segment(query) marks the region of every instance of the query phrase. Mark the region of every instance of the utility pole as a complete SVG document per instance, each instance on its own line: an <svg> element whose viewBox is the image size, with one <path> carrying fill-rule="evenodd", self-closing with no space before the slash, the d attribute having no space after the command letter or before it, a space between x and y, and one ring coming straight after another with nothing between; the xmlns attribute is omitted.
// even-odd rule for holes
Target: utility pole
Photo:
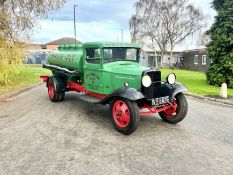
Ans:
<svg viewBox="0 0 233 175"><path fill-rule="evenodd" d="M75 42L75 47L76 45L76 7L79 5L74 5L74 28Z"/></svg>
<svg viewBox="0 0 233 175"><path fill-rule="evenodd" d="M122 27L121 32L121 42L123 42L123 37L124 29Z"/></svg>

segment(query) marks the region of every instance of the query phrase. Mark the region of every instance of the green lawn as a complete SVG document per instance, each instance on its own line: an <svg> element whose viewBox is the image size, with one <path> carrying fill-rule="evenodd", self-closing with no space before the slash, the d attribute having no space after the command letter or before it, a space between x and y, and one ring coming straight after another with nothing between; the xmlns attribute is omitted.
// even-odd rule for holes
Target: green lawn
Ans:
<svg viewBox="0 0 233 175"><path fill-rule="evenodd" d="M176 70L166 69L162 69L162 74L164 79L165 78L167 74L171 72L175 73L177 77L177 81L185 85L189 89L188 93L191 93L196 95L207 96L219 96L220 92L220 87L208 85L206 81L206 78L205 73L201 72L197 72L184 70L180 70L174 69ZM233 89L228 89L228 94L229 96L233 96Z"/></svg>
<svg viewBox="0 0 233 175"><path fill-rule="evenodd" d="M35 84L41 82L40 78L38 77L41 75L50 75L51 73L51 71L41 68L41 64L40 66L36 65L25 65L27 66L22 66L22 68L19 68L19 74L15 77L14 84L10 85L0 85L0 95L6 93L19 89Z"/></svg>

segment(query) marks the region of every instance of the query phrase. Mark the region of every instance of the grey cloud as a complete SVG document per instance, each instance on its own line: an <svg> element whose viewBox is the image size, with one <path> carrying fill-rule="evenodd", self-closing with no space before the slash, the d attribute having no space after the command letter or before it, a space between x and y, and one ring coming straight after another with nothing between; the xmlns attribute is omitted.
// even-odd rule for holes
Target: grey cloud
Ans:
<svg viewBox="0 0 233 175"><path fill-rule="evenodd" d="M110 20L115 21L124 27L128 26L128 21L130 17L133 13L133 5L136 0L84 0L79 0L77 4L78 4L77 11L76 16L77 14L77 21L82 22L93 22L93 21L97 22L101 21L102 22ZM73 0L69 0L62 9L55 13L50 15L50 19L62 21L73 21L73 8L74 2Z"/></svg>

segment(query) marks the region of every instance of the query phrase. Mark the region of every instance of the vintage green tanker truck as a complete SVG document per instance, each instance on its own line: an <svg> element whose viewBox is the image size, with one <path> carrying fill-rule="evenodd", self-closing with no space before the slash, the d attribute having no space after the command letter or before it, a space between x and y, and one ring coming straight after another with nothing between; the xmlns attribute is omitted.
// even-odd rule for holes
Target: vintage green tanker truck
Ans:
<svg viewBox="0 0 233 175"><path fill-rule="evenodd" d="M163 82L161 79L161 71L146 67L140 66L139 61L141 51L139 45L126 43L102 42L91 42L78 45L63 45L59 46L58 51L51 53L48 58L48 63L42 66L52 71L53 76L41 76L47 86L49 98L53 102L59 102L64 100L65 92L74 91L91 96L95 99L95 103L105 105L109 104L112 117L113 124L116 130L124 134L130 134L137 129L141 116L149 115L158 113L164 121L173 124L177 123L183 120L187 113L188 107L186 99L182 92L187 90L186 87L176 82L176 75L171 72Z"/></svg>

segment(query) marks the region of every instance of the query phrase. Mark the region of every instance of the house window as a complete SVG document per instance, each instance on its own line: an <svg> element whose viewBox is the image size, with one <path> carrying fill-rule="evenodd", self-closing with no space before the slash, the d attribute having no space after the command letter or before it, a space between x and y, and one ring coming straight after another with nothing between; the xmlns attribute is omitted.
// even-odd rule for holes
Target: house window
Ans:
<svg viewBox="0 0 233 175"><path fill-rule="evenodd" d="M161 56L157 56L158 63L159 62L161 62Z"/></svg>
<svg viewBox="0 0 233 175"><path fill-rule="evenodd" d="M206 55L203 55L202 58L202 65L206 65Z"/></svg>
<svg viewBox="0 0 233 175"><path fill-rule="evenodd" d="M198 63L198 55L195 55L194 58L194 64L197 65Z"/></svg>
<svg viewBox="0 0 233 175"><path fill-rule="evenodd" d="M177 62L181 62L180 59L180 58L179 56Z"/></svg>

